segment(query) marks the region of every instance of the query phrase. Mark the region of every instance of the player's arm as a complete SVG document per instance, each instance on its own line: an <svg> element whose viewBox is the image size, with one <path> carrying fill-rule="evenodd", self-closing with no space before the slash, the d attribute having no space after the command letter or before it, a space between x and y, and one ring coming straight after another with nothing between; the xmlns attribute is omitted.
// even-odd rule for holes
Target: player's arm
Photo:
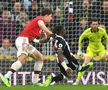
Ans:
<svg viewBox="0 0 108 90"><path fill-rule="evenodd" d="M64 68L66 70L68 67L65 62L64 59L63 51L65 46L65 43L64 42L59 40L60 41L56 40L55 47L56 45L56 50L58 57L58 59L61 64Z"/></svg>
<svg viewBox="0 0 108 90"><path fill-rule="evenodd" d="M58 59L60 62L60 63L64 62L64 58L63 51L61 50L57 50ZM65 69L67 69L67 64L66 67Z"/></svg>
<svg viewBox="0 0 108 90"><path fill-rule="evenodd" d="M106 48L108 51L108 34L107 34L105 29L103 29L104 34L103 32L104 35L103 35L106 40Z"/></svg>
<svg viewBox="0 0 108 90"><path fill-rule="evenodd" d="M36 37L33 41L33 42L38 43L45 43L49 41L49 37L48 39L47 36L45 32L42 32L42 38L40 39L36 39Z"/></svg>
<svg viewBox="0 0 108 90"><path fill-rule="evenodd" d="M78 56L82 56L83 55L82 50L82 43L83 39L87 37L87 31L89 30L85 30L81 35L79 38L78 45L78 50L77 54Z"/></svg>
<svg viewBox="0 0 108 90"><path fill-rule="evenodd" d="M43 31L42 33L42 37L39 42L42 43L46 43L48 40L46 33Z"/></svg>
<svg viewBox="0 0 108 90"><path fill-rule="evenodd" d="M43 36L45 36L40 39L36 39L36 37L33 41L33 42L38 43L46 43L52 40L56 35L55 34L51 34L48 38L45 32Z"/></svg>
<svg viewBox="0 0 108 90"><path fill-rule="evenodd" d="M42 32L42 38L40 39L35 38L33 41L33 42L38 43L46 43L47 37L46 33L44 32Z"/></svg>
<svg viewBox="0 0 108 90"><path fill-rule="evenodd" d="M81 35L79 38L78 44L78 48L81 49L82 47L82 43L83 45L82 41L87 37L87 32L89 31L85 30Z"/></svg>
<svg viewBox="0 0 108 90"><path fill-rule="evenodd" d="M65 70L68 76L69 75L72 73L72 69L71 68L67 66L66 61L65 63L64 58L63 51L62 50L58 50L57 52L58 58L59 61Z"/></svg>
<svg viewBox="0 0 108 90"><path fill-rule="evenodd" d="M53 34L46 26L44 22L41 20L40 21L39 19L38 24L40 28L41 29L46 33L48 37L52 34Z"/></svg>

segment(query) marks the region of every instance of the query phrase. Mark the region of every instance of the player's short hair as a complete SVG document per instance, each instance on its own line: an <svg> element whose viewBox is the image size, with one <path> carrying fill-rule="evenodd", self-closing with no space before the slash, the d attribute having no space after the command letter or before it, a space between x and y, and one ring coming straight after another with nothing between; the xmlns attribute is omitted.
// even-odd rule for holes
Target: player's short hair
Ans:
<svg viewBox="0 0 108 90"><path fill-rule="evenodd" d="M91 21L91 23L94 22L98 22L99 24L99 20L97 18L93 18Z"/></svg>
<svg viewBox="0 0 108 90"><path fill-rule="evenodd" d="M56 34L61 34L59 33L65 32L65 30L63 26L62 25L58 25L59 26L55 26L53 29L53 33Z"/></svg>
<svg viewBox="0 0 108 90"><path fill-rule="evenodd" d="M45 8L44 10L43 8L41 15L43 16L53 14L52 10L47 8Z"/></svg>
<svg viewBox="0 0 108 90"><path fill-rule="evenodd" d="M94 21L98 22L98 20L99 19L95 18L91 20Z"/></svg>

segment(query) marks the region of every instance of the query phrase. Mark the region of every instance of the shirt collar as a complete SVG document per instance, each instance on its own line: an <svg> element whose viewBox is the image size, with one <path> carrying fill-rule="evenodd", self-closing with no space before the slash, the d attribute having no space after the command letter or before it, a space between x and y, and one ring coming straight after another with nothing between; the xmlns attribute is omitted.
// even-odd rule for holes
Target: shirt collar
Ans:
<svg viewBox="0 0 108 90"><path fill-rule="evenodd" d="M98 27L96 31L95 31L91 28L91 32L93 33L94 32L94 33L99 31L99 29Z"/></svg>

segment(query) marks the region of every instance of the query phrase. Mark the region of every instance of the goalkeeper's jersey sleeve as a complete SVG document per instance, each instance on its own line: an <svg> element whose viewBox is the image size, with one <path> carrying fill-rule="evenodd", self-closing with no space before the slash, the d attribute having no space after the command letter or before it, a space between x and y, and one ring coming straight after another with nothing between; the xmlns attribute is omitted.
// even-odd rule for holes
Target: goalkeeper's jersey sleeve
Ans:
<svg viewBox="0 0 108 90"><path fill-rule="evenodd" d="M93 32L91 29L91 28L86 29L81 35L79 38L79 42L77 43L79 43L79 47L82 47L82 43L83 39L87 38L89 41L89 47L93 48L94 49L100 48L98 47L101 46L99 47L103 46L101 41L103 37L106 39L106 44L108 47L108 36L105 29L98 27L98 31L97 32Z"/></svg>

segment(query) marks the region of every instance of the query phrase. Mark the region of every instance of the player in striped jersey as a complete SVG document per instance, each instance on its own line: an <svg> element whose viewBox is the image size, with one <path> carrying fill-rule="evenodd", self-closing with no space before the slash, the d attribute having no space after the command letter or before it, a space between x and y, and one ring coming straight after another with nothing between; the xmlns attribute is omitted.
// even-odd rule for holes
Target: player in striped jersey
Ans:
<svg viewBox="0 0 108 90"><path fill-rule="evenodd" d="M77 70L81 72L87 70L92 64L92 62L91 62L85 66L84 67L80 67L80 66L77 60L73 55L70 50L70 48L68 44L64 38L64 36L66 32L62 25L58 25L60 26L56 26L53 30L54 35L55 34L53 37L53 41L52 39L53 44L53 48L57 56L57 63L60 69L61 73L57 75L54 77L50 75L47 77L47 79L43 85L44 86L46 87L50 85L53 81L57 82L63 80L64 77L62 76L68 77L66 78L70 78L71 74L72 74L73 70Z"/></svg>

